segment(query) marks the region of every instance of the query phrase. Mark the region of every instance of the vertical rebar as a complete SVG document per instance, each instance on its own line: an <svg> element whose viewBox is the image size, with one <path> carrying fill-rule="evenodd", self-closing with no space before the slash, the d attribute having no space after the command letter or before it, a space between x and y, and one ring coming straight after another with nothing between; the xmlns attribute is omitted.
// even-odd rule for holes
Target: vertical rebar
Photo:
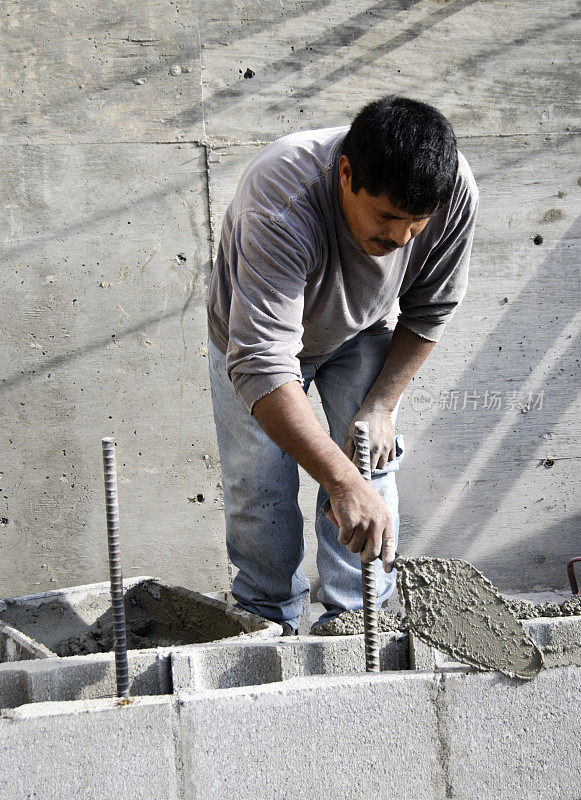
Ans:
<svg viewBox="0 0 581 800"><path fill-rule="evenodd" d="M123 586L119 537L119 515L117 485L117 477L115 459L115 442L113 437L104 437L102 441L108 541L109 564L113 619L113 627L116 673L117 691L118 697L129 697L129 683L127 649L126 627Z"/></svg>
<svg viewBox="0 0 581 800"><path fill-rule="evenodd" d="M361 563L362 576L363 612L364 623L366 672L380 672L378 616L376 584L374 563ZM369 440L369 427L367 422L360 421L355 423L356 439L356 450L357 464L360 472L366 481L371 482L371 474Z"/></svg>

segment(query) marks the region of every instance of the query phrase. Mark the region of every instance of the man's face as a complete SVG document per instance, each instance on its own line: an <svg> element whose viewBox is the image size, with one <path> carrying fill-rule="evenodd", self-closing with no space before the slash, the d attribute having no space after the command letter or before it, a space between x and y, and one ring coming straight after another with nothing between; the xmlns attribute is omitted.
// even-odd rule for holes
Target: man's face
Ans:
<svg viewBox="0 0 581 800"><path fill-rule="evenodd" d="M392 204L387 195L372 196L362 187L356 194L351 191L352 174L348 158L342 154L339 164L339 196L341 208L355 241L367 254L378 257L386 255L405 245L422 231L428 223L430 216L411 216Z"/></svg>

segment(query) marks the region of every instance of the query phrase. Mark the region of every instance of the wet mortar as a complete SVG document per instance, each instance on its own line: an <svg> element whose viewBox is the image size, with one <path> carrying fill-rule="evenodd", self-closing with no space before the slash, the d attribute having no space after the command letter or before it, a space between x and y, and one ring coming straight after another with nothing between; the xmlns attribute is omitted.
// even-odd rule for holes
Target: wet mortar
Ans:
<svg viewBox="0 0 581 800"><path fill-rule="evenodd" d="M531 619L543 617L560 617L581 615L581 596L577 595L572 595L569 599L559 604L552 602L546 602L535 604L530 601L519 599L507 599L507 603L518 619Z"/></svg>
<svg viewBox="0 0 581 800"><path fill-rule="evenodd" d="M494 669L514 677L531 678L542 668L542 654L523 629L522 625L490 581L470 564L456 559L421 558L398 558L397 588L400 600L406 612L406 623L420 640L448 654L454 659L481 669Z"/></svg>
<svg viewBox="0 0 581 800"><path fill-rule="evenodd" d="M524 631L519 619L528 619L540 616L571 616L581 613L581 602L579 597L574 596L559 605L555 603L534 604L523 600L505 600L488 580L470 564L459 560L422 557L414 559L399 558L397 583L400 600L405 610L405 618L380 610L378 617L380 631L411 630L423 641L456 659L480 669L495 669L511 676L531 679L543 666L541 652ZM350 635L363 633L363 611L349 611L322 625L314 627L312 633L319 635Z"/></svg>
<svg viewBox="0 0 581 800"><path fill-rule="evenodd" d="M231 615L216 602L181 587L168 586L149 579L129 588L125 595L125 603L128 649L139 649L209 642L236 636L247 632L239 620ZM21 631L59 656L85 655L91 653L108 652L113 649L113 620L109 596L105 594L98 596L89 596L73 606L57 599L38 605L11 602L2 613L2 621Z"/></svg>
<svg viewBox="0 0 581 800"><path fill-rule="evenodd" d="M364 633L363 610L351 610L344 612L331 620L315 626L311 629L311 633L315 635L326 636L332 636L355 635ZM380 610L378 613L378 628L380 632L387 632L402 631L406 629L404 619L396 614L388 611Z"/></svg>
<svg viewBox="0 0 581 800"><path fill-rule="evenodd" d="M519 620L549 617L563 617L581 615L581 596L575 595L561 603L547 602L535 604L528 600L505 598L507 605ZM313 635L328 636L359 635L364 633L363 610L353 610L344 612L333 619L322 624L316 625L310 630ZM378 610L378 626L380 632L394 632L407 630L405 616L382 610Z"/></svg>

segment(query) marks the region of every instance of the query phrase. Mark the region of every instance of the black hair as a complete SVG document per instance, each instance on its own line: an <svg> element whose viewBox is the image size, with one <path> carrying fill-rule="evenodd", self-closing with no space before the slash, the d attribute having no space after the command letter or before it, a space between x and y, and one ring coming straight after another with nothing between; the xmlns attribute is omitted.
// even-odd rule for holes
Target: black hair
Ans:
<svg viewBox="0 0 581 800"><path fill-rule="evenodd" d="M348 157L352 172L351 190L356 193L362 188L375 197L386 193L392 203L402 210L414 215L430 214L450 200L455 183L458 166L456 138L449 122L438 110L424 103L395 95L388 95L365 106L354 119L342 146L342 153Z"/></svg>

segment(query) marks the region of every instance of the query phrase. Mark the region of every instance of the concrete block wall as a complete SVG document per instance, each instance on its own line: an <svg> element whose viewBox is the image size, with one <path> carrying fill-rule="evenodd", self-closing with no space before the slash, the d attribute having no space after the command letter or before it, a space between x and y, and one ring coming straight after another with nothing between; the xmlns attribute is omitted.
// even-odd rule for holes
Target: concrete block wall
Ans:
<svg viewBox="0 0 581 800"><path fill-rule="evenodd" d="M381 634L381 673L364 674L363 636L249 638L129 653L130 701L115 699L114 653L61 658L45 658L0 664L0 800L31 796L38 800L77 800L82 786L84 797L107 800L114 786L117 797L187 800L260 800L364 799L396 800L518 800L577 800L581 766L575 729L581 676L581 617L533 619L524 624L544 653L546 669L528 683L493 673L478 673L451 661L405 634Z"/></svg>
<svg viewBox="0 0 581 800"><path fill-rule="evenodd" d="M331 674L353 674L365 671L364 637L302 637L293 642L276 638L267 644L250 638L230 642L128 652L130 691L131 696L167 694L184 689L201 691L278 682L301 676ZM115 660L113 653L100 653L91 655L37 660L0 664L0 709L33 703L103 698L116 694ZM381 634L380 661L383 670L408 669L408 649L406 635Z"/></svg>
<svg viewBox="0 0 581 800"><path fill-rule="evenodd" d="M127 705L114 699L34 704L4 711L0 717L0 800L33 797L37 800L77 800L80 796L94 800L146 798L160 800L263 800L312 800L321 796L333 800L441 800L448 798L466 800L577 800L581 775L576 732L577 712L574 702L581 687L581 670L577 667L562 667L543 672L527 684L497 675L453 670L305 677L263 685L195 691L183 689L172 696L136 697Z"/></svg>
<svg viewBox="0 0 581 800"><path fill-rule="evenodd" d="M265 641L247 637L201 645L128 652L130 692L133 696L167 694L184 690L204 691L284 682L296 678L317 675L350 675L365 672L364 636L274 638ZM116 693L114 653L103 653L65 658L51 658L0 664L0 709L32 703L103 698ZM546 668L565 666L581 666L581 617L530 620L523 624L542 651ZM439 671L464 668L444 654L424 644L413 634L380 634L380 662L382 671L417 670Z"/></svg>

